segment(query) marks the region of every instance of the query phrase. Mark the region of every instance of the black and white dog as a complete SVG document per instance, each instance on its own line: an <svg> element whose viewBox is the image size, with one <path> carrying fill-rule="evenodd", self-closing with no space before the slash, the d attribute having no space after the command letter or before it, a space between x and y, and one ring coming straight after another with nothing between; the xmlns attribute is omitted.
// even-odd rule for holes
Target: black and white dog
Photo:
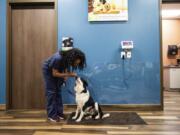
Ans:
<svg viewBox="0 0 180 135"><path fill-rule="evenodd" d="M80 77L76 77L75 85L74 89L75 91L75 96L77 97L75 97L77 105L77 107L76 111L75 116L72 117L73 120L76 120L76 122L80 122L82 119L83 118L87 119L91 118L96 119L102 119L110 116L110 114L106 113L108 114L103 114L102 110L101 110L100 106L96 101L95 103L92 97L91 97L88 89L87 88L88 84L84 79Z"/></svg>

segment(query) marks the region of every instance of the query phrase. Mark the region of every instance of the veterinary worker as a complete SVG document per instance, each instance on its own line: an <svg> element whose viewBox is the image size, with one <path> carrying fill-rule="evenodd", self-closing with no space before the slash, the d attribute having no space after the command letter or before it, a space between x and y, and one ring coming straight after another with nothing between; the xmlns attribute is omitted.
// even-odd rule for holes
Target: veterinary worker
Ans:
<svg viewBox="0 0 180 135"><path fill-rule="evenodd" d="M49 121L54 122L58 122L63 119L64 119L63 108L62 98L61 93L61 87L66 80L70 77L75 77L78 75L73 71L77 69L82 70L84 69L86 65L86 61L85 54L80 50L76 48L73 48L73 39L70 37L66 37L62 39L62 49L58 52L53 55L43 62L43 74L45 82L45 92L47 104L46 106L48 118Z"/></svg>

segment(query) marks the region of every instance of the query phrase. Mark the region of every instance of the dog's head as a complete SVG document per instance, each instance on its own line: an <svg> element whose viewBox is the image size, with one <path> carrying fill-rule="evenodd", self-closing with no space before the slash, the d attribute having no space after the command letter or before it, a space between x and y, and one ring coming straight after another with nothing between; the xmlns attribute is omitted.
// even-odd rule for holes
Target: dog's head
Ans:
<svg viewBox="0 0 180 135"><path fill-rule="evenodd" d="M82 93L84 90L86 93L86 89L88 85L88 84L84 79L80 77L76 77L74 90L78 93Z"/></svg>

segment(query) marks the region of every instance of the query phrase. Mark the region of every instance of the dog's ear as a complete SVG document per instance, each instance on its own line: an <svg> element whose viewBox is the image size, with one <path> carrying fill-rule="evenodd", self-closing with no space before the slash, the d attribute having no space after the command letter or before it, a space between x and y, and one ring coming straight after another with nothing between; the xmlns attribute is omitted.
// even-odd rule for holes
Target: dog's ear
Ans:
<svg viewBox="0 0 180 135"><path fill-rule="evenodd" d="M87 81L85 79L81 78L82 81L84 86L87 87L88 85Z"/></svg>

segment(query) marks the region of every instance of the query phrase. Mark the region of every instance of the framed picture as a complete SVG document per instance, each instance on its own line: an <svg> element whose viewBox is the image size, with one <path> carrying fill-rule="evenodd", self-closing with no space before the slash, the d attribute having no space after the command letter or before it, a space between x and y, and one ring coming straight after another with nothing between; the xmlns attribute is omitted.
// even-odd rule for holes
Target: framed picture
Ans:
<svg viewBox="0 0 180 135"><path fill-rule="evenodd" d="M128 0L88 0L88 21L127 21L128 19Z"/></svg>

